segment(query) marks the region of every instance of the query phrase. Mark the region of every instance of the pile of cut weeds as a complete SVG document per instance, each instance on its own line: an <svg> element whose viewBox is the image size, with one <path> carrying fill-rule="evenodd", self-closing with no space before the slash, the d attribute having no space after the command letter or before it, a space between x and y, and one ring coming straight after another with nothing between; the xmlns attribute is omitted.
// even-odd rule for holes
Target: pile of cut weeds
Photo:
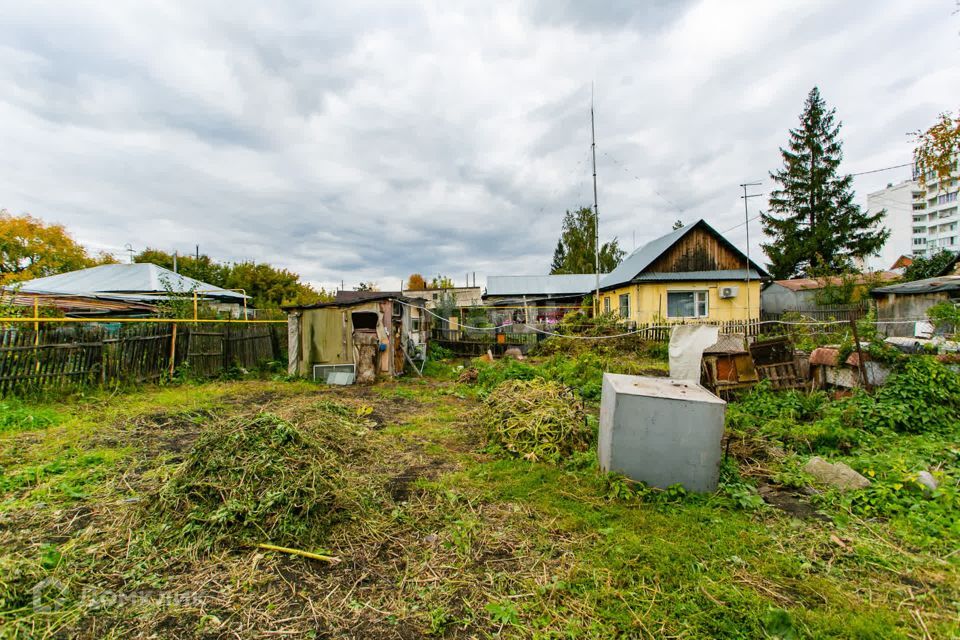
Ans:
<svg viewBox="0 0 960 640"><path fill-rule="evenodd" d="M480 414L481 423L485 429L488 450L534 461L558 462L576 452L586 451L593 440L593 430L588 426L583 405L574 390L557 382L535 379L531 380L508 380L497 386L484 401Z"/></svg>
<svg viewBox="0 0 960 640"><path fill-rule="evenodd" d="M348 408L332 403L323 403L312 419L296 425L271 413L234 417L211 425L200 437L186 460L179 466L147 508L160 523L161 537L173 537L202 549L223 548L261 543L308 547L320 544L332 527L363 512L376 488L353 474L343 460L345 452L356 453L362 428Z"/></svg>

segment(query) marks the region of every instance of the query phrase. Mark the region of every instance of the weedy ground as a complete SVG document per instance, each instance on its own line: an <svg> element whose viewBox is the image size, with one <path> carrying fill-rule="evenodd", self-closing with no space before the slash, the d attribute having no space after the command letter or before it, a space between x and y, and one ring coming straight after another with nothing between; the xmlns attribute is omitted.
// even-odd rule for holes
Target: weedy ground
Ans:
<svg viewBox="0 0 960 640"><path fill-rule="evenodd" d="M881 426L851 443L845 418L855 410L821 395L812 400L765 391L732 405L721 491L701 497L678 490L652 491L598 472L592 453L576 453L554 464L495 455L475 421L482 400L502 379L531 378L529 368L583 390L587 413L595 416L593 361L581 366L553 355L532 363L481 366L476 383L457 383L458 368L433 362L429 378L410 378L369 387L322 387L302 382L244 381L152 388L121 395L77 397L56 403L7 403L14 418L0 421L0 637L67 637L568 638L805 638L943 638L960 636L960 536L948 494L932 497L892 488L920 466L934 466L948 487L958 461L954 432L901 433ZM816 452L882 478L869 499L802 494L801 462ZM259 549L259 541L340 557L334 564ZM248 473L223 464L221 452L240 446ZM297 528L301 518L316 518L317 528Z"/></svg>

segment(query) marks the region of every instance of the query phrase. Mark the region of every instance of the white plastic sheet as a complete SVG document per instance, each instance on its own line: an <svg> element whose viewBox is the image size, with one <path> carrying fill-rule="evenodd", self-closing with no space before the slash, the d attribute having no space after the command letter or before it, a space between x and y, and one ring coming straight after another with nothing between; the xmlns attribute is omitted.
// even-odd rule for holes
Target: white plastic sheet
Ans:
<svg viewBox="0 0 960 640"><path fill-rule="evenodd" d="M693 381L699 383L701 375L701 362L703 351L718 341L719 327L715 325L677 325L671 332L669 347L669 359L670 377L673 379Z"/></svg>

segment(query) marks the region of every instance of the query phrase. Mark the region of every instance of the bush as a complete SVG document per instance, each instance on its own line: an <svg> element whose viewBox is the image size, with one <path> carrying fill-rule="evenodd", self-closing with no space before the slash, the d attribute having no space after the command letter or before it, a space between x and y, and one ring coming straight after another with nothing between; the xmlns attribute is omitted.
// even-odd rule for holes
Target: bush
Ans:
<svg viewBox="0 0 960 640"><path fill-rule="evenodd" d="M924 433L931 432L944 433L960 431L960 376L931 356L917 356L909 358L902 368L890 376L886 384L876 392L873 403L864 407L861 416L864 426L871 429L889 428L903 433Z"/></svg>
<svg viewBox="0 0 960 640"><path fill-rule="evenodd" d="M477 383L483 392L489 392L506 380L532 380L536 378L543 378L542 372L535 366L523 361L506 358L493 363L489 363L483 360L477 360L476 365L478 370Z"/></svg>

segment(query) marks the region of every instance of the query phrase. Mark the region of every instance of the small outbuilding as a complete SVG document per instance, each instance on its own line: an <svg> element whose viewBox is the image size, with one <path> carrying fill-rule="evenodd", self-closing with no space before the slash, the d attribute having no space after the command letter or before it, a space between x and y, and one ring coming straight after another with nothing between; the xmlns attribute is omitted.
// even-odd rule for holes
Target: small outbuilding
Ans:
<svg viewBox="0 0 960 640"><path fill-rule="evenodd" d="M423 300L405 297L396 292L356 292L364 294L333 302L283 308L288 313L288 371L291 375L308 376L316 380L329 381L332 373L352 374L358 382L372 382L380 375L395 376L402 374L407 364L425 359L428 330L428 321Z"/></svg>
<svg viewBox="0 0 960 640"><path fill-rule="evenodd" d="M871 284L894 282L900 278L900 274L894 271L883 271L874 273L854 276L848 284L842 277L798 278L772 281L766 284L762 291L762 313L768 317L778 317L787 312L795 312L818 315L817 312L828 312L837 310L836 305L822 305L819 300L824 290L829 286L837 287L852 286L858 296L866 297L867 290Z"/></svg>
<svg viewBox="0 0 960 640"><path fill-rule="evenodd" d="M935 277L882 287L873 290L871 294L876 302L878 330L888 337L911 337L917 334L917 322L926 324L927 311L939 302L949 301L960 305L960 275L944 275Z"/></svg>

